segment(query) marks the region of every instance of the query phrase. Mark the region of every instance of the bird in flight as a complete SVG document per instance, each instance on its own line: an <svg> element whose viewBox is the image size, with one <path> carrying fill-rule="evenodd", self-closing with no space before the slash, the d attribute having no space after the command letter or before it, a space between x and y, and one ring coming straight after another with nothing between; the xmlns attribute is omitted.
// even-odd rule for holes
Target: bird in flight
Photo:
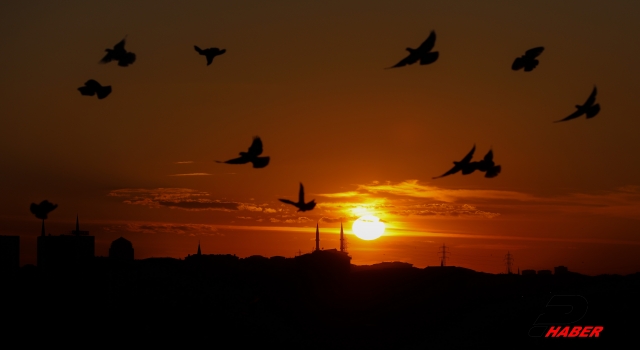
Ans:
<svg viewBox="0 0 640 350"><path fill-rule="evenodd" d="M239 152L240 157L228 160L223 162L221 161L216 161L217 163L238 164L245 164L251 162L254 168L262 168L266 167L269 163L271 157L258 157L263 151L263 147L261 139L257 135L253 140L253 141L247 152Z"/></svg>
<svg viewBox="0 0 640 350"><path fill-rule="evenodd" d="M194 45L195 50L201 55L202 55L206 56L207 62L207 66L211 64L215 56L221 55L225 53L226 49L211 48L205 49L204 50L199 48L199 47Z"/></svg>
<svg viewBox="0 0 640 350"><path fill-rule="evenodd" d="M454 161L454 166L448 171L442 175L432 178L435 179L443 177L454 174L462 170L462 174L465 175L469 174L477 170L477 162L471 162L471 160L475 151L475 144L470 152L459 162Z"/></svg>
<svg viewBox="0 0 640 350"><path fill-rule="evenodd" d="M595 85L591 94L583 105L576 105L577 111L576 111L570 115L563 119L554 122L561 122L573 119L579 117L585 113L587 119L591 118L595 116L599 113L600 109L600 104L594 104L597 92Z"/></svg>
<svg viewBox="0 0 640 350"><path fill-rule="evenodd" d="M421 65L429 64L435 62L439 56L439 51L431 52L434 46L436 37L435 32L436 31L432 31L429 36L417 49L407 48L406 49L410 54L395 65L386 69L400 67L413 64L419 61Z"/></svg>
<svg viewBox="0 0 640 350"><path fill-rule="evenodd" d="M480 171L485 172L485 178L491 178L496 177L501 171L501 166L494 163L493 158L493 154L492 150L490 150L481 161L472 163L477 163L476 169Z"/></svg>
<svg viewBox="0 0 640 350"><path fill-rule="evenodd" d="M125 39L122 39L119 43L115 45L113 49L104 49L107 53L100 62L105 64L110 62L113 60L118 61L119 66L125 67L134 62L136 58L135 54L131 52L127 52L124 48L125 43Z"/></svg>
<svg viewBox="0 0 640 350"><path fill-rule="evenodd" d="M91 79L86 82L84 86L78 88L82 95L89 96L93 96L97 94L98 99L102 99L106 97L110 94L112 90L111 86L103 86L95 80Z"/></svg>
<svg viewBox="0 0 640 350"><path fill-rule="evenodd" d="M284 199L279 199L282 203L290 204L298 208L298 211L302 211L302 212L311 210L316 206L315 199L314 199L307 203L305 203L304 198L304 188L302 183L300 183L299 194L299 198L297 203L290 200Z"/></svg>
<svg viewBox="0 0 640 350"><path fill-rule="evenodd" d="M52 211L57 208L58 204L53 204L47 200L43 200L40 204L31 203L30 208L31 213L35 215L37 219L43 219L41 220L47 219L48 215L48 213Z"/></svg>
<svg viewBox="0 0 640 350"><path fill-rule="evenodd" d="M539 62L536 58L538 56L544 51L544 47L538 47L527 50L524 55L515 59L512 65L512 70L519 70L523 68L525 72L531 71L537 66Z"/></svg>

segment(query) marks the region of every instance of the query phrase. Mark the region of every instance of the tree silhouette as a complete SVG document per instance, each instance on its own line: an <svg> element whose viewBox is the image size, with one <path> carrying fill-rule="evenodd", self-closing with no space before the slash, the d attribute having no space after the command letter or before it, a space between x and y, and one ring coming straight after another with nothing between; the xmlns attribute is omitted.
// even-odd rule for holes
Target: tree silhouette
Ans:
<svg viewBox="0 0 640 350"><path fill-rule="evenodd" d="M30 206L30 210L38 219L42 219L42 231L41 235L43 236L45 235L44 222L50 212L57 208L58 204L53 204L46 199L39 204L32 203Z"/></svg>

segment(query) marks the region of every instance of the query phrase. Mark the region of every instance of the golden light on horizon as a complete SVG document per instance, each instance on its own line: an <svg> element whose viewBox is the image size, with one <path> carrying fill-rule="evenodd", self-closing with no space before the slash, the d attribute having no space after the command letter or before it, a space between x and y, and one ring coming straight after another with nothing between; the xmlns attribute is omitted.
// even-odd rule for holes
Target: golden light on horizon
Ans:
<svg viewBox="0 0 640 350"><path fill-rule="evenodd" d="M385 225L380 220L377 216L371 215L366 215L359 218L353 223L352 228L355 235L359 238L365 240L374 240L380 237L384 233L385 229Z"/></svg>

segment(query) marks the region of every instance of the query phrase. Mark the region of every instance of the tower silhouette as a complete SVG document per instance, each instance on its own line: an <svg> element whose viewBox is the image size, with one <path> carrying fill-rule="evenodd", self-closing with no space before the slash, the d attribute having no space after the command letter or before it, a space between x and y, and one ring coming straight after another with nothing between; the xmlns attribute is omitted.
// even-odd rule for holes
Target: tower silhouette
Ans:
<svg viewBox="0 0 640 350"><path fill-rule="evenodd" d="M509 251L508 252L505 256L505 261L507 269L507 274L512 274L511 268L514 260L512 256Z"/></svg>
<svg viewBox="0 0 640 350"><path fill-rule="evenodd" d="M197 255L200 256L201 256L201 253L200 240L198 244Z"/></svg>
<svg viewBox="0 0 640 350"><path fill-rule="evenodd" d="M345 237L344 238L343 225L341 221L340 238L340 251L343 252L347 252L347 241Z"/></svg>
<svg viewBox="0 0 640 350"><path fill-rule="evenodd" d="M318 251L320 250L319 243L319 229L318 224L317 222L316 229L316 245L315 250Z"/></svg>
<svg viewBox="0 0 640 350"><path fill-rule="evenodd" d="M441 247L441 251L439 251L439 254L441 254L441 266L446 266L446 259L448 258L447 254L451 254L447 251L447 247L446 247L443 242L443 246Z"/></svg>

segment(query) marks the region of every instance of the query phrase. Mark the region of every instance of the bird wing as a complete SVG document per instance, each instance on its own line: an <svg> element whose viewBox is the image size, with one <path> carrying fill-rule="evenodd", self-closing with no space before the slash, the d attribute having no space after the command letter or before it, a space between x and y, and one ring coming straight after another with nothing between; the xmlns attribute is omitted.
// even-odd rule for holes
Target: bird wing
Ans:
<svg viewBox="0 0 640 350"><path fill-rule="evenodd" d="M105 87L101 87L96 91L98 99L102 99L108 96L112 91L112 90L111 86L103 86Z"/></svg>
<svg viewBox="0 0 640 350"><path fill-rule="evenodd" d="M475 151L476 145L475 147L475 143L473 147L471 150L460 162L461 163L469 163L471 160Z"/></svg>
<svg viewBox="0 0 640 350"><path fill-rule="evenodd" d="M249 162L250 160L246 157L239 157L237 158L231 159L223 162L221 161L216 161L217 163L236 164L245 164Z"/></svg>
<svg viewBox="0 0 640 350"><path fill-rule="evenodd" d="M468 164L471 160L475 151L475 143L474 145L470 152L459 162L454 162L455 165L448 171L442 175L441 175L437 177L433 177L433 179L435 179L450 175L456 173L462 169L462 165L460 164Z"/></svg>
<svg viewBox="0 0 640 350"><path fill-rule="evenodd" d="M110 52L109 52L98 62L101 63L108 63L112 61L112 56Z"/></svg>
<svg viewBox="0 0 640 350"><path fill-rule="evenodd" d="M262 168L266 167L269 163L270 159L270 157L256 157L250 161L252 162L254 168Z"/></svg>
<svg viewBox="0 0 640 350"><path fill-rule="evenodd" d="M512 65L512 70L517 70L522 69L525 65L524 59L521 57L519 57L515 59Z"/></svg>
<svg viewBox="0 0 640 350"><path fill-rule="evenodd" d="M417 49L417 51L424 53L428 52L432 50L434 46L436 38L435 31L431 31L431 32L429 36Z"/></svg>
<svg viewBox="0 0 640 350"><path fill-rule="evenodd" d="M207 56L206 54L207 64L208 65L210 65L212 62L214 58L214 55L210 54L208 54Z"/></svg>
<svg viewBox="0 0 640 350"><path fill-rule="evenodd" d="M304 203L304 188L302 183L300 183L299 194L299 203Z"/></svg>
<svg viewBox="0 0 640 350"><path fill-rule="evenodd" d="M95 94L95 90L91 88L86 86L83 86L78 88L79 89L77 90L81 92L81 95L90 96L96 95Z"/></svg>
<svg viewBox="0 0 640 350"><path fill-rule="evenodd" d="M560 122L570 120L581 116L584 112L580 110L577 110L577 111L568 116L563 119L554 122Z"/></svg>
<svg viewBox="0 0 640 350"><path fill-rule="evenodd" d="M425 54L424 53L420 60L420 64L423 65L429 64L434 62L438 59L439 55L439 52L429 52Z"/></svg>
<svg viewBox="0 0 640 350"><path fill-rule="evenodd" d="M594 88L592 92L584 104L584 106L592 106L595 101L596 96L597 92L597 89L594 85Z"/></svg>
<svg viewBox="0 0 640 350"><path fill-rule="evenodd" d="M409 65L413 64L418 61L419 57L419 56L413 53L410 53L410 54L395 65L390 67L386 68L387 69L405 66L405 65Z"/></svg>
<svg viewBox="0 0 640 350"><path fill-rule="evenodd" d="M121 41L114 46L114 51L125 51L124 47L125 45L125 39L122 39Z"/></svg>
<svg viewBox="0 0 640 350"><path fill-rule="evenodd" d="M248 151L249 155L253 156L257 156L261 154L263 151L263 147L261 139L257 136L256 135L253 139L252 145L249 147Z"/></svg>
<svg viewBox="0 0 640 350"><path fill-rule="evenodd" d="M90 88L94 88L96 89L102 87L96 80L91 79L86 82L85 81L85 86Z"/></svg>
<svg viewBox="0 0 640 350"><path fill-rule="evenodd" d="M598 114L600 110L600 106L599 104L595 104L588 109L586 113L586 118L589 119L593 117Z"/></svg>
<svg viewBox="0 0 640 350"><path fill-rule="evenodd" d="M447 176L453 174L454 174L461 170L461 168L457 163L455 166L445 173L439 176L431 178L434 179L435 179Z"/></svg>
<svg viewBox="0 0 640 350"><path fill-rule="evenodd" d="M295 203L289 200L285 199L279 199L280 201L284 203L289 204L296 206L297 203Z"/></svg>
<svg viewBox="0 0 640 350"><path fill-rule="evenodd" d="M528 58L534 58L541 54L544 50L544 47L535 47L537 48L533 48L526 51L525 54Z"/></svg>
<svg viewBox="0 0 640 350"><path fill-rule="evenodd" d="M500 165L489 168L486 172L485 175L486 178L492 178L497 176L501 171L501 167Z"/></svg>
<svg viewBox="0 0 640 350"><path fill-rule="evenodd" d="M201 50L198 46L194 45L195 50L201 55L203 55L204 54L202 48Z"/></svg>
<svg viewBox="0 0 640 350"><path fill-rule="evenodd" d="M493 161L493 154L492 150L488 150L490 151L485 155L483 159L485 162L492 163Z"/></svg>

